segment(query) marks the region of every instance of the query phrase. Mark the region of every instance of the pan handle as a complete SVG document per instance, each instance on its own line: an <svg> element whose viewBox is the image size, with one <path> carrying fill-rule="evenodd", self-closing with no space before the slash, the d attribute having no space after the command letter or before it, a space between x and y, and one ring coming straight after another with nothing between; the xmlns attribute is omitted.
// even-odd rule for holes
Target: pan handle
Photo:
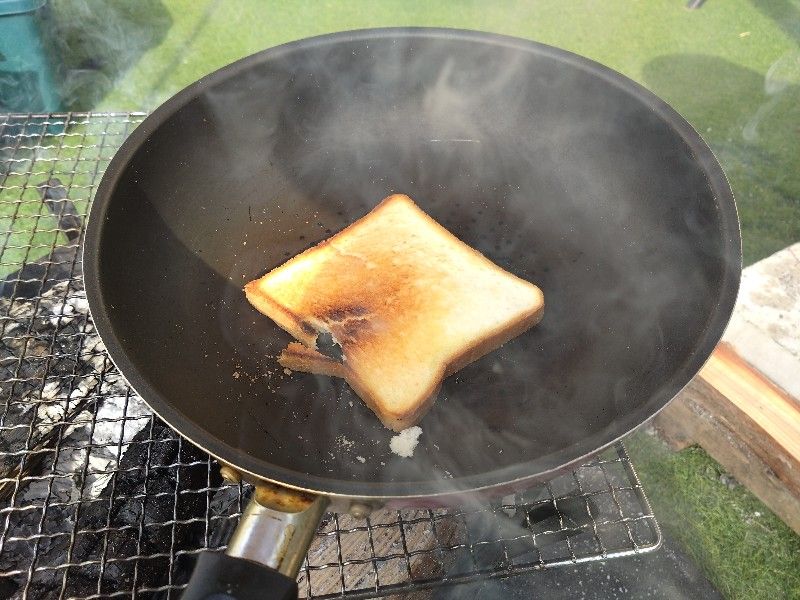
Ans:
<svg viewBox="0 0 800 600"><path fill-rule="evenodd" d="M205 552L199 558L182 600L245 600L262 599L283 600L296 599L298 594L296 578L315 532L328 504L328 499L323 496L314 496L268 483L259 483L230 541L225 553Z"/></svg>
<svg viewBox="0 0 800 600"><path fill-rule="evenodd" d="M298 590L296 581L276 570L249 560L231 556L220 552L203 552L199 557L191 578L181 600L297 600Z"/></svg>

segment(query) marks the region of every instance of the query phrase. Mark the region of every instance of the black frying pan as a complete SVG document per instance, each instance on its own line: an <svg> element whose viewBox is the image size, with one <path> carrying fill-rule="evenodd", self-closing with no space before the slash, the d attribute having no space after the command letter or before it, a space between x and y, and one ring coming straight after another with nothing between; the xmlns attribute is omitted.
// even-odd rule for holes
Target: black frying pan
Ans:
<svg viewBox="0 0 800 600"><path fill-rule="evenodd" d="M94 200L85 239L84 270L92 317L115 363L150 406L181 434L256 482L271 481L338 501L446 504L466 492L528 484L597 452L654 415L694 376L719 340L735 300L741 265L739 228L733 196L718 163L698 134L670 107L634 82L592 61L540 44L483 33L430 29L388 29L337 34L284 45L241 60L198 81L165 103L136 129L111 162ZM423 436L413 460L389 453L389 434L345 384L332 378L283 373L274 358L291 338L247 304L241 286L355 220L392 192L406 193L445 227L500 265L543 288L547 305L543 323L446 380L432 411L422 420Z"/></svg>

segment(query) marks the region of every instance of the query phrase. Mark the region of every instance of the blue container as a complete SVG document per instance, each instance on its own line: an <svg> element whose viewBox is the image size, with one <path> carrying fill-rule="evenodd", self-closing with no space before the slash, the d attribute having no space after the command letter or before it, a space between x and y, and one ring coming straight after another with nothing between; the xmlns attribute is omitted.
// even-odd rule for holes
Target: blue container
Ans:
<svg viewBox="0 0 800 600"><path fill-rule="evenodd" d="M46 0L0 0L0 112L16 112L33 113L56 112L60 110L60 98L54 83L53 72L42 43L38 17L39 10L46 4Z"/></svg>

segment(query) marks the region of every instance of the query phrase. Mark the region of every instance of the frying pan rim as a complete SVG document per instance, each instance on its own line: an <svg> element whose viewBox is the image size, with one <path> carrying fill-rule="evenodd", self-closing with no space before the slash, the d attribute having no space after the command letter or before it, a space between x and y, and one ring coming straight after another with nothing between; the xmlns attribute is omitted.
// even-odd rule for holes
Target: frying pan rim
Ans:
<svg viewBox="0 0 800 600"><path fill-rule="evenodd" d="M400 27L352 30L301 39L267 49L233 62L199 79L174 95L150 113L123 143L109 164L98 187L87 221L83 250L84 280L91 317L112 361L134 390L156 414L181 436L218 459L255 478L329 497L418 500L428 498L447 504L447 498L487 491L497 487L515 487L535 482L580 463L615 443L658 413L683 389L707 361L729 321L738 291L742 254L738 215L732 191L722 168L711 150L695 129L672 107L641 85L602 64L565 50L530 40L488 32L446 28ZM623 90L659 115L684 142L703 171L714 194L721 226L725 264L724 275L714 312L707 321L705 332L684 363L672 376L673 384L601 430L551 454L491 471L447 481L447 488L437 479L416 482L374 482L336 479L296 472L254 457L224 442L187 418L163 395L154 389L124 350L116 334L103 297L99 267L104 218L117 184L130 161L154 132L181 108L207 89L254 66L299 49L323 45L374 39L414 38L460 40L506 47L533 54L542 55L588 72Z"/></svg>

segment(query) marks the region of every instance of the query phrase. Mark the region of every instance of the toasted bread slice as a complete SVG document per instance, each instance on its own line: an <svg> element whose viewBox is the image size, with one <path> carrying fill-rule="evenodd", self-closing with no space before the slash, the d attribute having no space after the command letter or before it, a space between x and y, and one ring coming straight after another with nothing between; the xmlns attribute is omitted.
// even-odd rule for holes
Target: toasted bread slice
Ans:
<svg viewBox="0 0 800 600"><path fill-rule="evenodd" d="M540 288L503 270L439 225L404 195L392 195L355 223L244 287L250 303L305 345L291 343L281 356L280 363L290 369L320 373L344 378L387 427L398 432L417 423L429 408L443 379L536 324L543 317L544 301ZM335 342L341 361L316 343L323 338Z"/></svg>

